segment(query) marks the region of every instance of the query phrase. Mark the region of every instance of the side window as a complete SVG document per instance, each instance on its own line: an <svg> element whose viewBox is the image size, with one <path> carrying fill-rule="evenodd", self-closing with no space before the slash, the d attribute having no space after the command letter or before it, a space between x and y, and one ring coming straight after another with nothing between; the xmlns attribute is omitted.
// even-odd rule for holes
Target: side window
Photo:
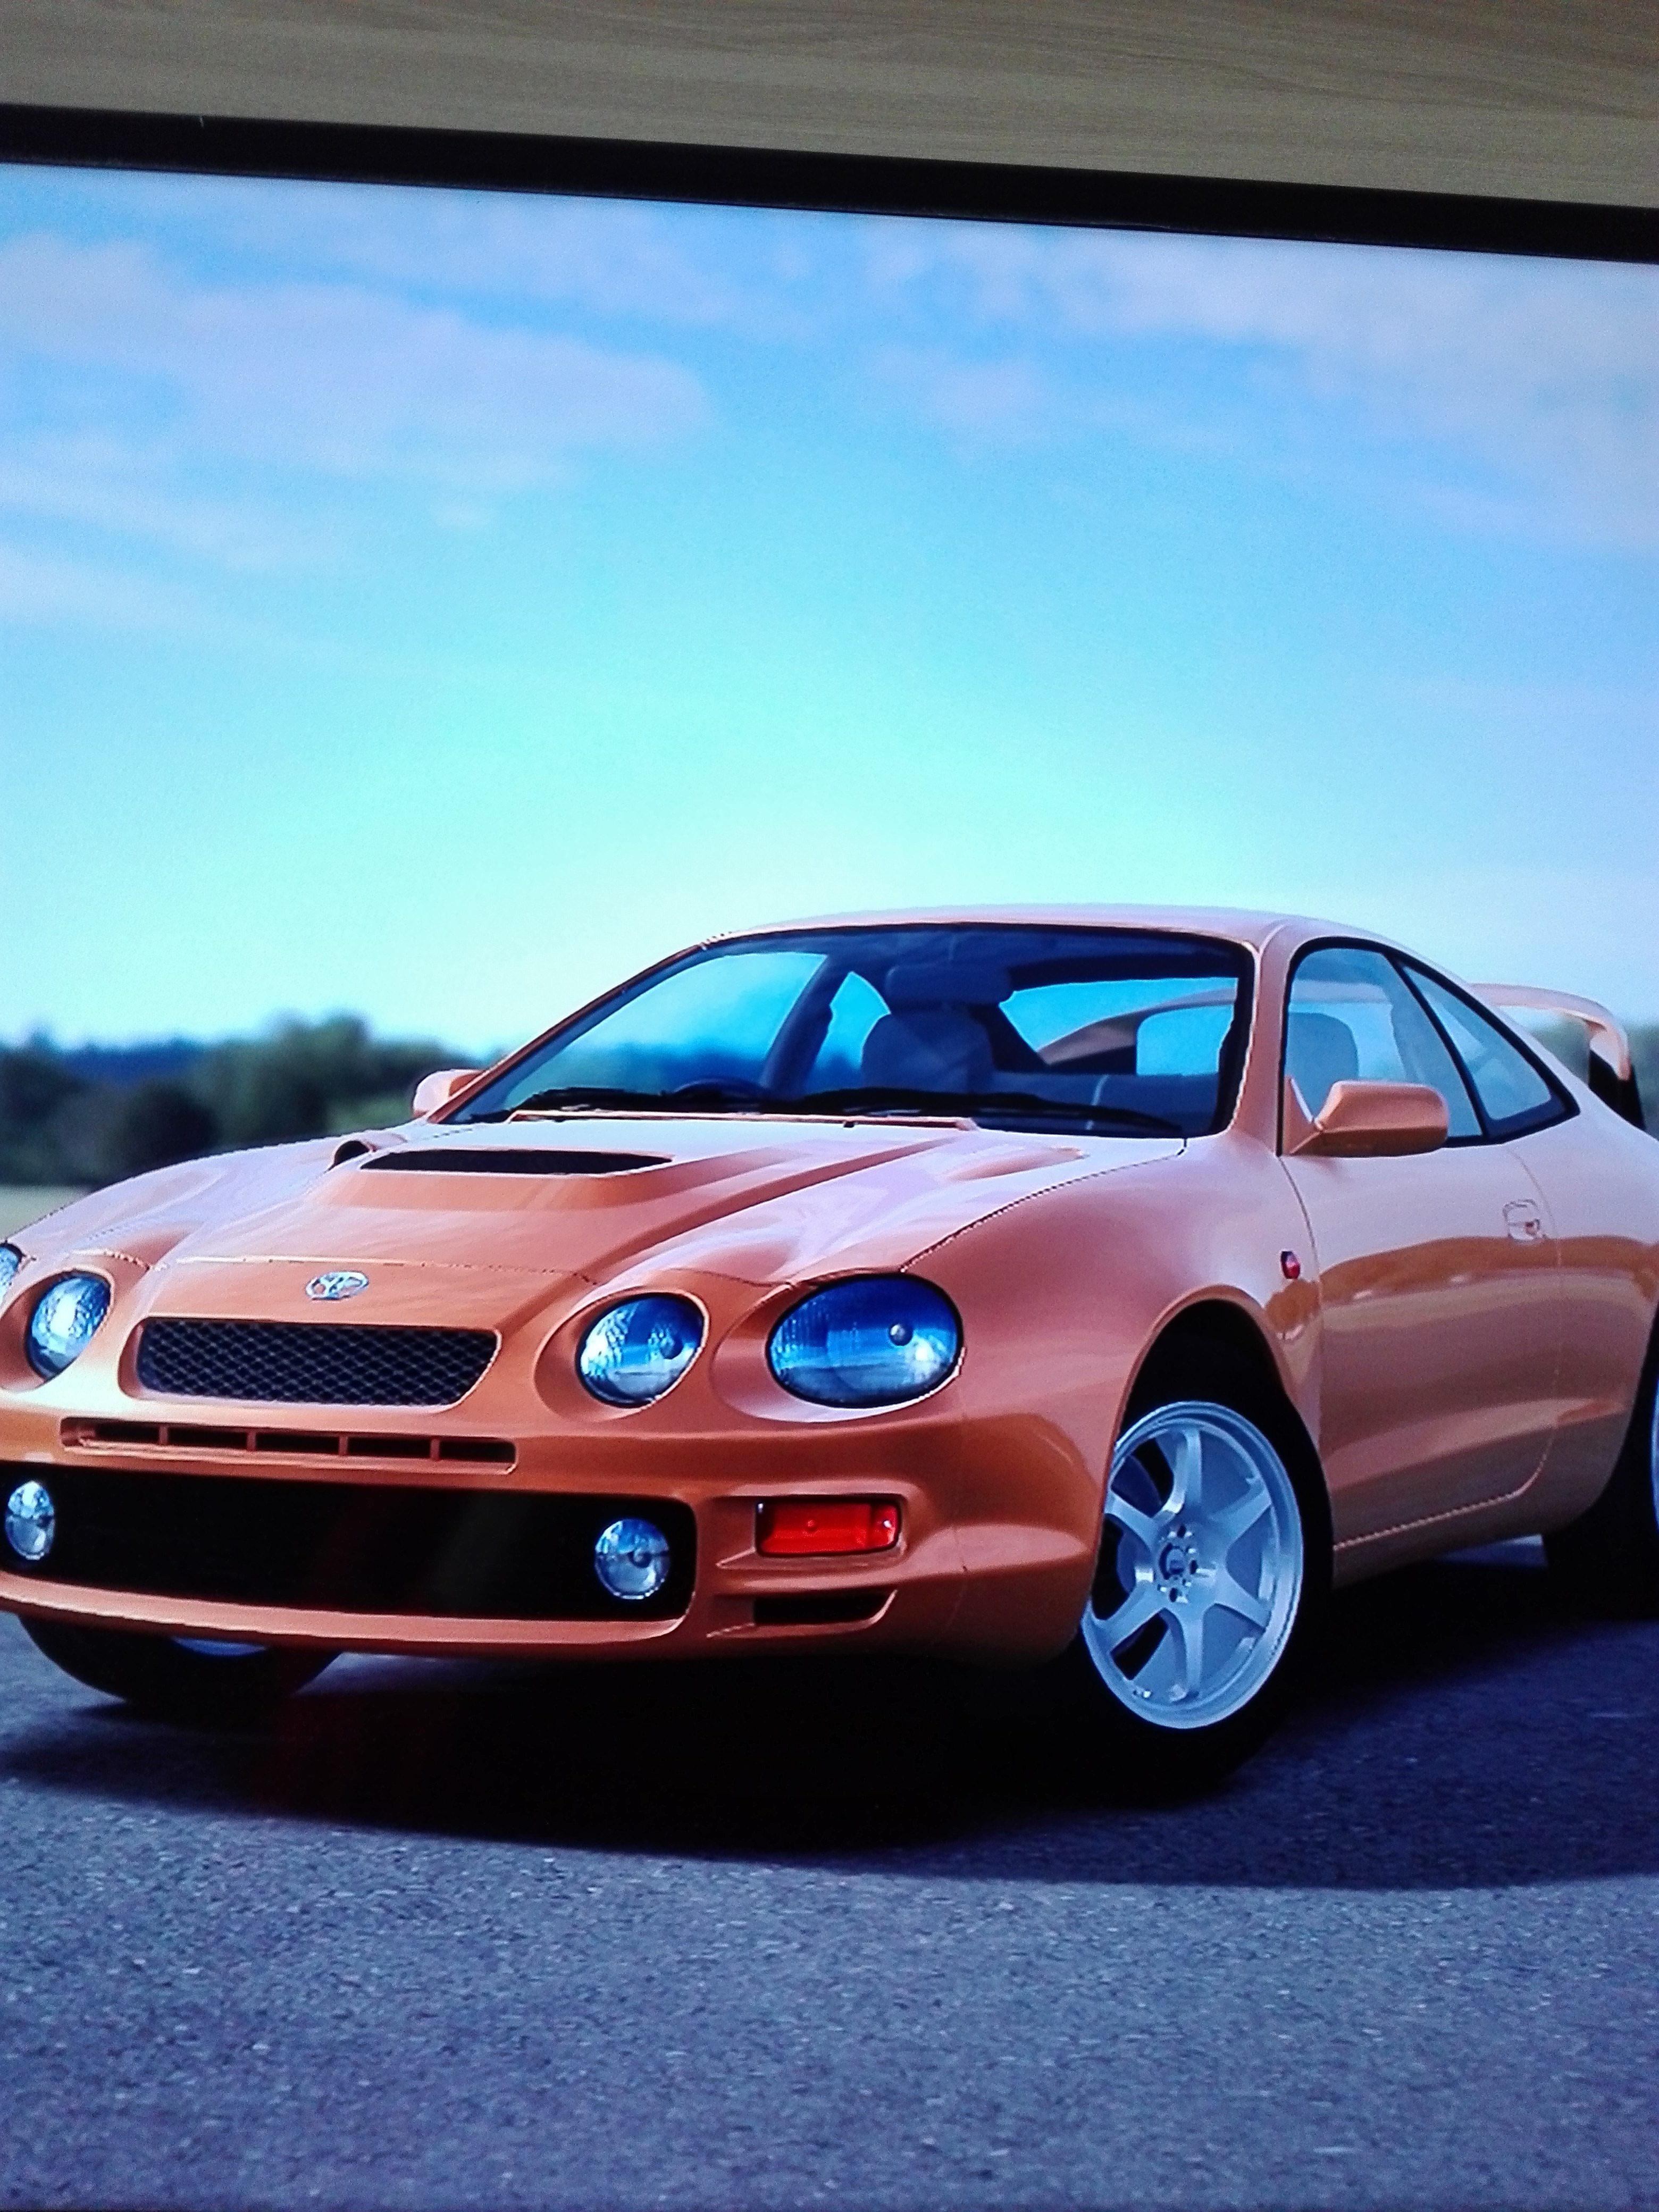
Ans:
<svg viewBox="0 0 1659 2212"><path fill-rule="evenodd" d="M1564 1117L1568 1108L1540 1071L1493 1023L1445 984L1413 965L1407 969L1412 981L1448 1035L1480 1101L1492 1136L1502 1139L1547 1126Z"/></svg>
<svg viewBox="0 0 1659 2212"><path fill-rule="evenodd" d="M1357 1079L1425 1084L1438 1091L1447 1103L1450 1141L1480 1139L1484 1131L1465 1084L1440 1034L1389 958L1361 947L1328 946L1307 954L1295 969L1286 1010L1285 1073L1294 1081L1310 1115L1318 1115L1334 1083Z"/></svg>

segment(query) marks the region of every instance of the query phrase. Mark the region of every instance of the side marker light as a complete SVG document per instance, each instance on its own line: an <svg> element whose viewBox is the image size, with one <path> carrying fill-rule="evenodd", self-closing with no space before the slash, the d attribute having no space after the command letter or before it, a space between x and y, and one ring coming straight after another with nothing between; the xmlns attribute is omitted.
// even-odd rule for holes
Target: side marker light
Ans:
<svg viewBox="0 0 1659 2212"><path fill-rule="evenodd" d="M886 1501L800 1498L762 1502L757 1511L757 1550L766 1556L826 1556L876 1553L891 1548L898 1540L901 1511L896 1503Z"/></svg>
<svg viewBox="0 0 1659 2212"><path fill-rule="evenodd" d="M1281 1252L1279 1261L1282 1273L1286 1280L1293 1282L1301 1278L1302 1264L1297 1252L1288 1249Z"/></svg>

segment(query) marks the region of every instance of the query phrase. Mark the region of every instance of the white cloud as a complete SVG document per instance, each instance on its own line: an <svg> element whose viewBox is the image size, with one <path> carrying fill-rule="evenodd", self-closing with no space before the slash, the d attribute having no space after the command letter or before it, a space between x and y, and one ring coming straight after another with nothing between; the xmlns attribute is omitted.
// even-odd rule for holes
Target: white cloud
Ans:
<svg viewBox="0 0 1659 2212"><path fill-rule="evenodd" d="M0 540L0 622L33 627L66 625L143 631L171 630L180 627L187 613L179 594L146 577L96 563L58 558Z"/></svg>
<svg viewBox="0 0 1659 2212"><path fill-rule="evenodd" d="M38 234L0 245L0 344L10 356L137 381L165 424L185 431L200 450L349 477L383 475L478 489L511 489L556 479L581 447L641 447L695 428L705 413L702 386L678 363L419 305L357 287L311 283L210 285L180 279L141 245L82 246Z"/></svg>
<svg viewBox="0 0 1659 2212"><path fill-rule="evenodd" d="M816 257L801 250L800 230L815 218L764 211L676 208L565 197L295 181L155 179L122 180L121 215L144 214L160 235L174 234L187 191L190 238L270 269L303 270L309 277L349 277L405 295L578 308L593 315L705 328L775 325L791 293L819 273Z"/></svg>
<svg viewBox="0 0 1659 2212"><path fill-rule="evenodd" d="M878 378L908 398L933 423L970 440L991 438L1003 444L1039 437L1054 414L1055 397L1048 380L1036 362L1015 359L967 362L941 349L893 347L877 351L872 365Z"/></svg>
<svg viewBox="0 0 1659 2212"><path fill-rule="evenodd" d="M126 443L106 435L14 437L0 454L0 514L37 522L71 524L120 538L145 540L175 553L236 569L258 570L314 563L329 545L331 532L315 514L301 522L246 495L232 499L179 490L171 480L180 457L166 441Z"/></svg>
<svg viewBox="0 0 1659 2212"><path fill-rule="evenodd" d="M1285 407L1356 404L1373 432L1495 473L1498 483L1443 487L1447 510L1472 527L1544 527L1604 543L1650 544L1659 538L1659 283L1650 270L1415 252L957 225L872 230L869 268L877 294L959 315L1005 347L1097 346L1145 339L1191 340L1225 349L1257 398L1276 395ZM1075 353L1069 379L1050 386L1067 420L1088 416Z"/></svg>

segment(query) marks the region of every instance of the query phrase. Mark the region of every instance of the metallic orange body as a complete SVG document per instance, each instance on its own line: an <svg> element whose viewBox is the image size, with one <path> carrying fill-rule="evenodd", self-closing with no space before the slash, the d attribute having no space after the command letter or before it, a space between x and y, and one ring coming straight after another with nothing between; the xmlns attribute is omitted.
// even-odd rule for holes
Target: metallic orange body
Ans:
<svg viewBox="0 0 1659 2212"><path fill-rule="evenodd" d="M677 1618L529 1620L323 1612L89 1589L28 1571L0 1571L0 1607L112 1626L352 1650L664 1656L828 1643L1039 1659L1074 1634L1095 1569L1104 1479L1135 1376L1163 1330L1189 1308L1221 1304L1256 1334L1326 1468L1340 1580L1462 1544L1563 1524L1606 1483L1629 1419L1659 1299L1659 1150L1562 1071L1568 1118L1510 1141L1358 1158L1297 1148L1281 1082L1286 976L1308 943L1358 933L1279 916L1094 908L949 913L927 918L1200 932L1247 946L1255 968L1251 1037L1231 1126L1201 1139L1017 1133L963 1121L748 1114L542 1117L536 1144L641 1147L665 1164L597 1178L369 1173L333 1139L200 1161L102 1191L40 1221L18 1238L26 1260L0 1310L0 1461L11 1480L66 1467L338 1480L459 1491L602 1492L678 1500L696 1516L698 1569L688 1606ZM166 1401L140 1387L132 1350L141 1322L167 1316L487 1328L501 1346L460 1402L438 1411ZM839 1411L788 1396L767 1368L768 1333L803 1289L843 1274L902 1270L926 1276L963 1317L959 1368L927 1398L894 1410ZM619 1297L644 1291L681 1292L707 1315L705 1349L666 1396L635 1409L601 1405L577 1381L574 1349L587 1322ZM762 1554L756 1540L760 1502L815 1497L896 1504L898 1540L886 1548L829 1556ZM42 1382L24 1357L25 1320L41 1285L71 1266L103 1274L116 1293L110 1318L72 1368ZM788 1625L763 1600L868 1592L868 1618ZM306 1306L306 1282L328 1268L363 1270L370 1287L348 1307ZM374 1147L419 1141L420 1123L367 1136Z"/></svg>

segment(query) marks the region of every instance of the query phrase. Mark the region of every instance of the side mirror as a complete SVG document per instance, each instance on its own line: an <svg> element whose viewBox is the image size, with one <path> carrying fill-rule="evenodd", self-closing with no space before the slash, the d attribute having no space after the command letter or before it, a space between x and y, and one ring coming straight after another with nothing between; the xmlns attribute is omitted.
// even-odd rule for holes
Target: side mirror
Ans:
<svg viewBox="0 0 1659 2212"><path fill-rule="evenodd" d="M1310 1119L1293 1079L1285 1081L1285 1151L1287 1156L1342 1158L1395 1157L1430 1152L1443 1146L1449 1132L1447 1103L1439 1092L1428 1085L1377 1081L1341 1080L1333 1085L1317 1115Z"/></svg>
<svg viewBox="0 0 1659 2212"><path fill-rule="evenodd" d="M430 1118L477 1079L483 1071L478 1069L459 1068L434 1072L423 1077L414 1090L411 1114L417 1118Z"/></svg>

